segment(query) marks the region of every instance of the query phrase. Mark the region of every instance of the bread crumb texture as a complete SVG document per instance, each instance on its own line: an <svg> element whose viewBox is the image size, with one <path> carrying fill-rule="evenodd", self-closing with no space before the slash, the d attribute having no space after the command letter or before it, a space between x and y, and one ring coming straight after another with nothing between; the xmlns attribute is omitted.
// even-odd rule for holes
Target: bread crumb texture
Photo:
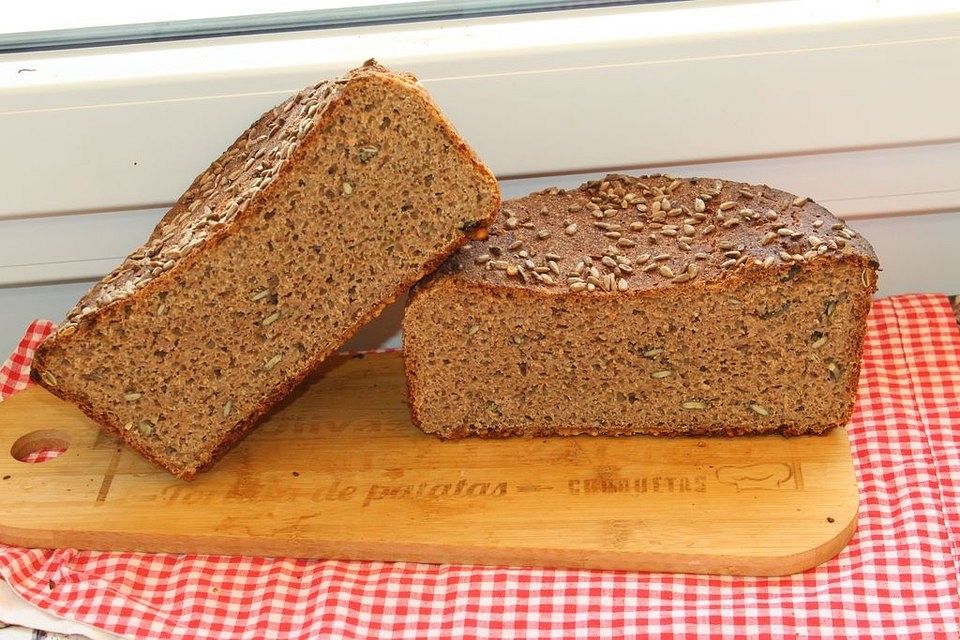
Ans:
<svg viewBox="0 0 960 640"><path fill-rule="evenodd" d="M33 377L55 393L74 402L154 462L186 479L215 460L261 415L358 328L463 243L469 230L487 223L500 206L495 179L467 147L412 78L371 63L341 79L308 88L264 115L192 184L157 227L148 241L90 291L38 353Z"/></svg>

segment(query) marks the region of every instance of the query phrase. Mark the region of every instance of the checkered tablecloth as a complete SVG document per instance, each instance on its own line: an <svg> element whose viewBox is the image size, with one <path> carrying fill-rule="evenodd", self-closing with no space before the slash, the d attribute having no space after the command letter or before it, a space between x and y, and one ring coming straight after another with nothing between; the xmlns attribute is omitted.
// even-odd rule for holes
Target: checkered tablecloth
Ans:
<svg viewBox="0 0 960 640"><path fill-rule="evenodd" d="M243 557L38 550L0 547L0 574L24 599L49 612L123 635L156 638L277 638L281 637L414 638L466 637L477 638L547 637L554 638L710 637L745 638L960 638L960 333L946 297L915 294L878 300L871 313L857 410L848 431L854 449L862 503L856 536L839 556L820 567L788 578L753 578L468 566L321 561ZM50 323L34 323L18 351L0 372L0 388L5 395L24 386L33 347L50 331Z"/></svg>

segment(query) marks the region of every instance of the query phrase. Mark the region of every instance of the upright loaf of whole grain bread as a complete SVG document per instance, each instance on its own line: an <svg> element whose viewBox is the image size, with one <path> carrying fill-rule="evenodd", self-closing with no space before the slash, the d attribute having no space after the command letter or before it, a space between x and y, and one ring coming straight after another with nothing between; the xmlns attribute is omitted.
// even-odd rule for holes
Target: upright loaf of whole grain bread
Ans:
<svg viewBox="0 0 960 640"><path fill-rule="evenodd" d="M411 295L404 320L404 348L413 421L426 431L446 437L567 434L751 434L778 431L789 434L818 433L848 422L856 391L865 321L876 282L877 259L869 244L820 205L765 186L712 180L612 175L570 191L552 189L505 203L485 242L474 241L452 257Z"/></svg>
<svg viewBox="0 0 960 640"><path fill-rule="evenodd" d="M88 293L35 355L32 377L54 393L73 402L152 461L180 477L189 478L215 460L267 410L363 324L461 245L470 231L489 222L500 207L496 180L449 124L412 76L393 73L371 61L346 77L306 89L265 114L199 177L158 224L150 239Z"/></svg>

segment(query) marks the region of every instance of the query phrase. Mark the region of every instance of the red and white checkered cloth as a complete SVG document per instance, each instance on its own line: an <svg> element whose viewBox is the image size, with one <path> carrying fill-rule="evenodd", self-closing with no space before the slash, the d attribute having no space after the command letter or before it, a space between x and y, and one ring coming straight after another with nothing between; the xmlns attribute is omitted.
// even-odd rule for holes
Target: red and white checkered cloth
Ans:
<svg viewBox="0 0 960 640"><path fill-rule="evenodd" d="M871 313L857 410L848 431L854 447L862 504L856 536L841 554L821 567L787 578L753 578L440 565L322 561L244 557L39 550L0 547L0 574L24 599L50 612L127 636L158 638L275 638L279 637L480 638L546 637L551 638L715 637L736 638L960 638L960 336L946 297L915 294L878 300ZM32 349L51 327L36 322L0 378L3 393L23 386Z"/></svg>

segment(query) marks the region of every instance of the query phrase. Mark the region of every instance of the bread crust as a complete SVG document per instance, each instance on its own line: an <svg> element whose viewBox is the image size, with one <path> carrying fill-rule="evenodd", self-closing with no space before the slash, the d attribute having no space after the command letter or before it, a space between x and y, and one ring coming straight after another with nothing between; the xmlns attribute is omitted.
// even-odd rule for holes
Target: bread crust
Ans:
<svg viewBox="0 0 960 640"><path fill-rule="evenodd" d="M47 359L53 347L83 338L84 330L98 323L119 319L131 304L158 291L169 289L176 276L201 264L208 253L233 232L262 213L262 203L271 192L265 189L239 214L195 249L179 259L175 265L129 295L121 297L79 318L67 333L57 330L37 348L31 371L31 379L57 396L74 404L102 427L113 433L153 463L181 479L189 480L212 465L250 430L264 414L322 364L337 348L332 348L316 354L304 367L290 375L255 406L254 410L237 423L208 455L200 457L195 467L179 468L166 463L141 446L135 439L127 439L125 429L81 395L49 383ZM338 107L365 82L395 83L420 94L458 153L467 160L495 196L491 201L491 208L478 219L479 227L490 224L498 212L500 204L499 190L495 177L442 114L412 75L395 73L371 60L363 66L351 72L323 109L319 120L283 167L288 171L301 160L312 137L321 136L334 120ZM447 245L416 274L404 280L378 304L336 337L335 344L342 345L362 326L378 315L389 304L397 300L412 284L437 268L446 258L469 240L469 229ZM205 171L163 218L145 245L156 239L194 200L189 197ZM260 117L228 150L236 149L243 140L262 133L273 112L269 112ZM95 298L97 289L97 285L77 304L76 311ZM268 188L276 188L280 181L274 181Z"/></svg>

